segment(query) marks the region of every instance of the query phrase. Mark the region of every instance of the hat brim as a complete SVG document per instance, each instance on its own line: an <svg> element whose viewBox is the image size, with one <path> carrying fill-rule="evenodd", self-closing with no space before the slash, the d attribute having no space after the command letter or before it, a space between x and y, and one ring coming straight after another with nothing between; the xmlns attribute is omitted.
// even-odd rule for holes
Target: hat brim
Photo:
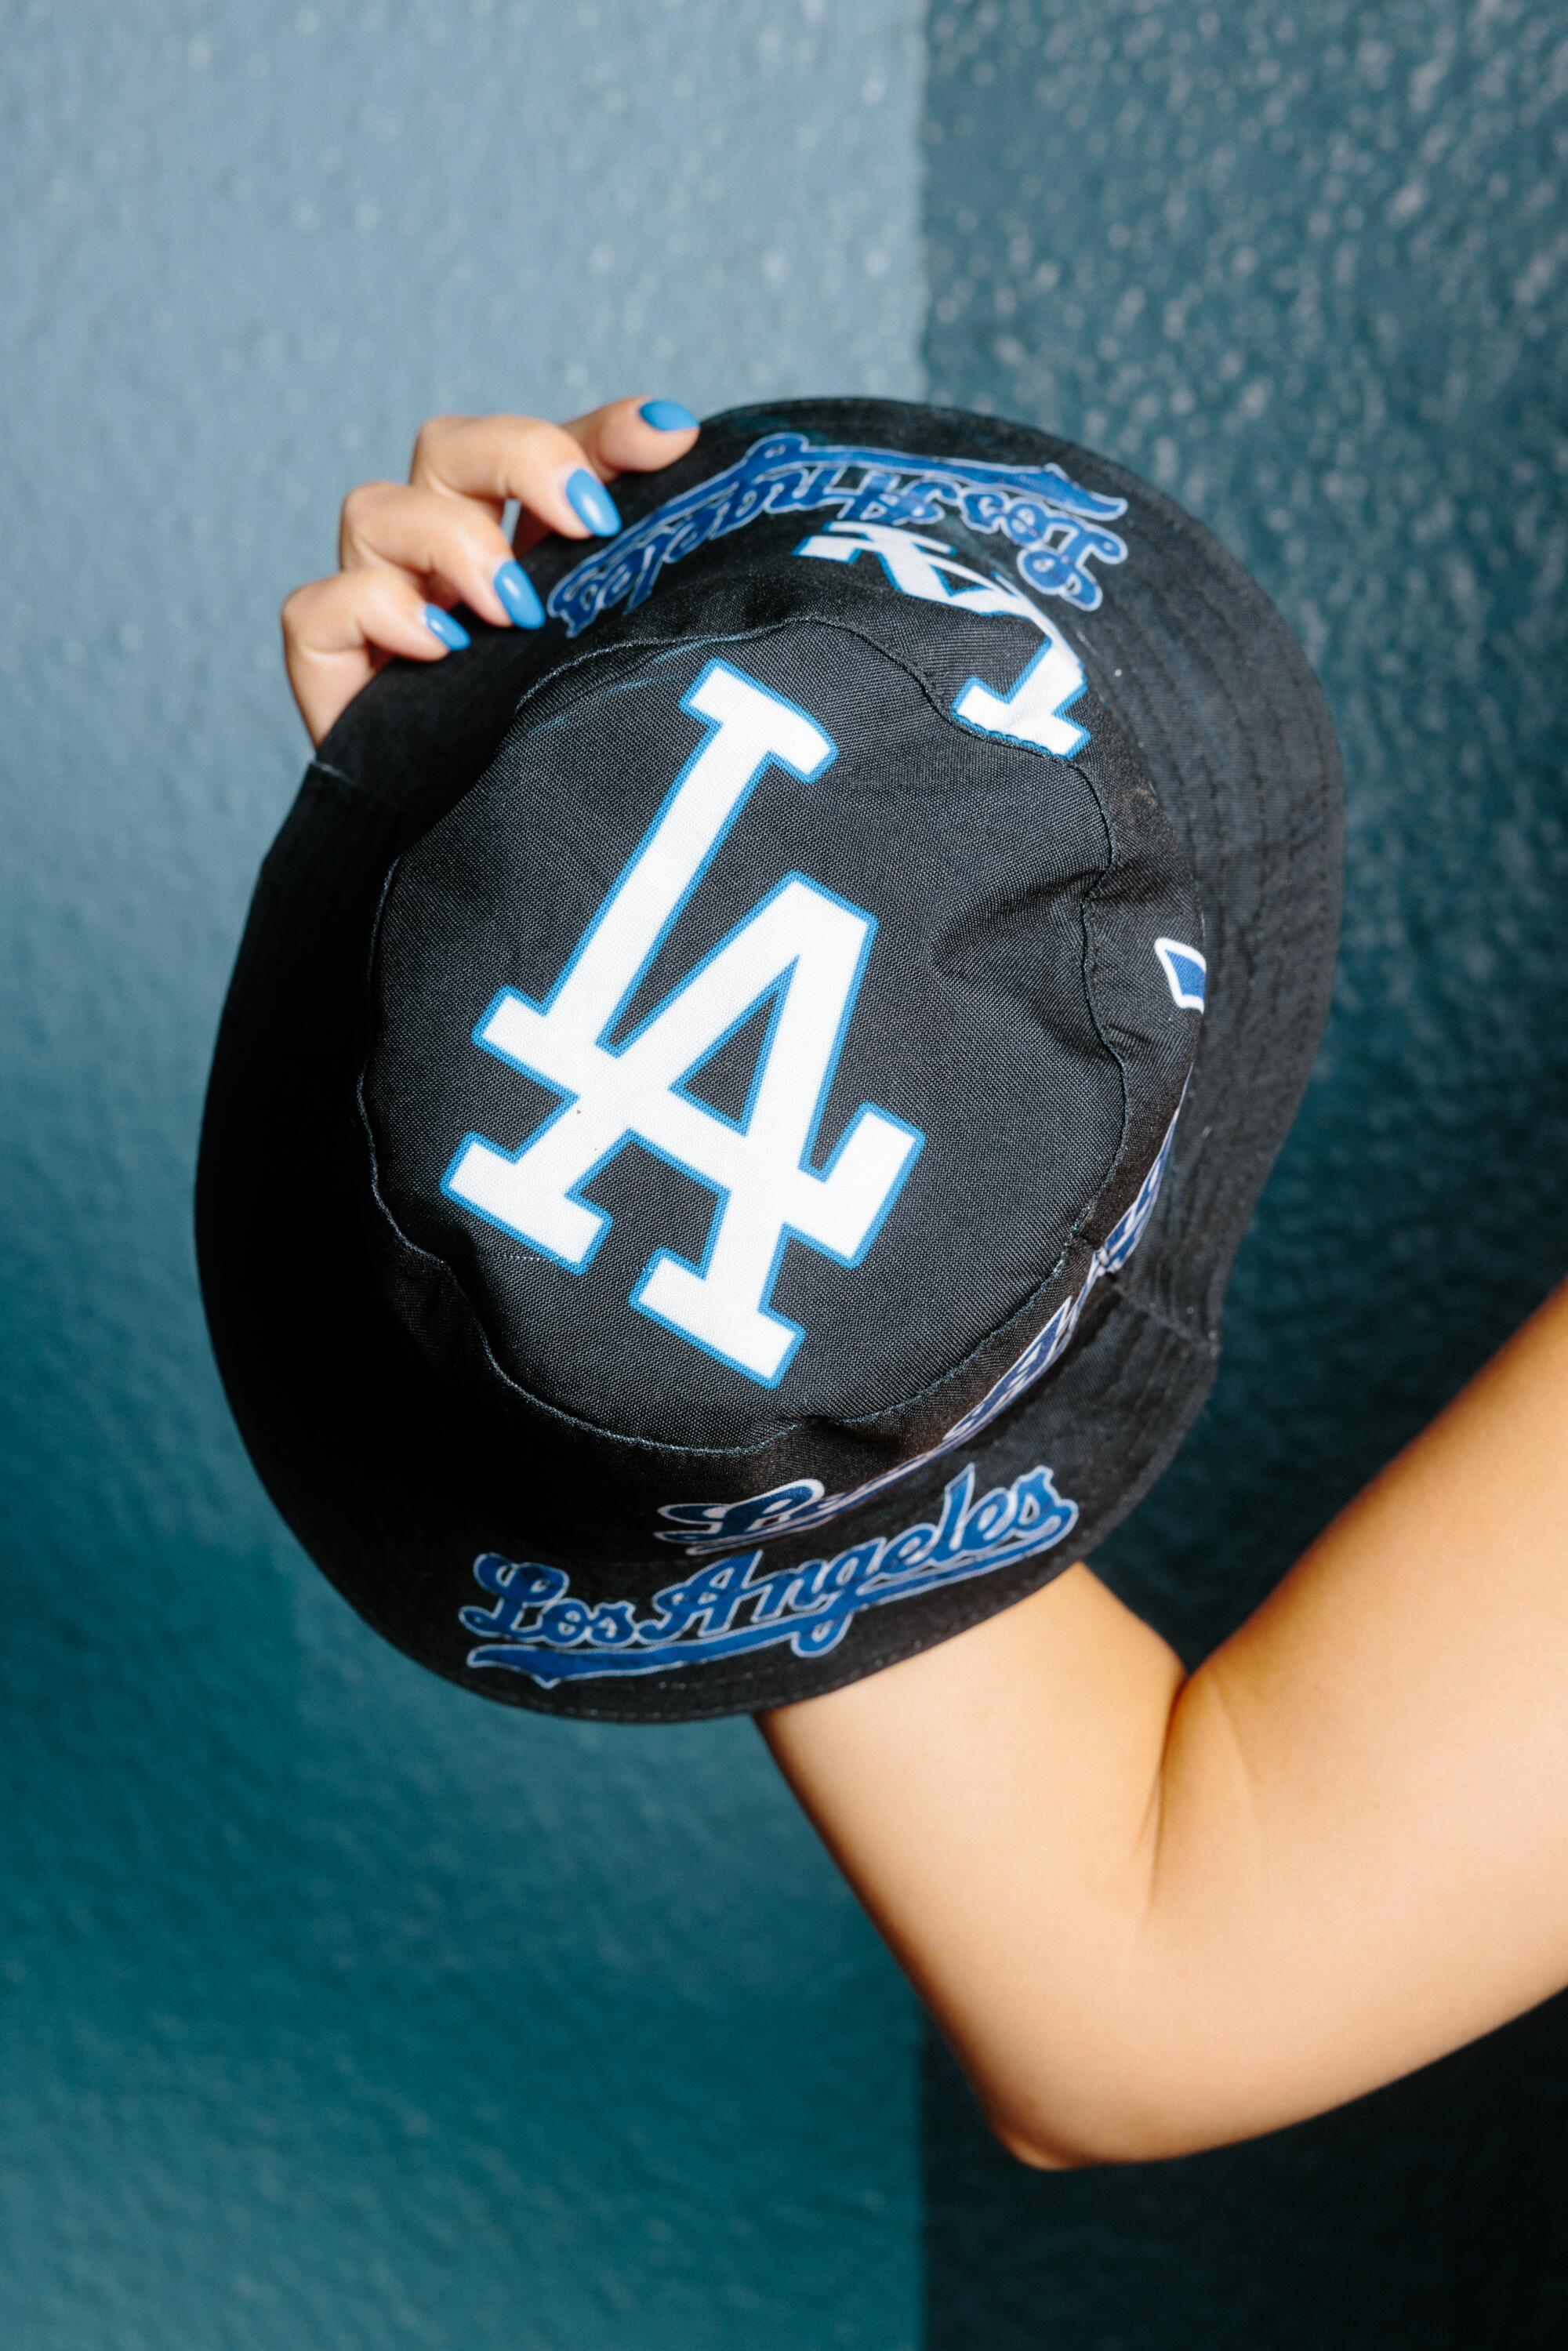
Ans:
<svg viewBox="0 0 1568 2351"><path fill-rule="evenodd" d="M1300 648L1270 601L1199 522L1114 463L1024 426L916 404L821 400L749 408L713 420L680 467L616 486L629 523L780 427L922 453L1059 466L1087 487L1125 500L1128 551L1092 615L1056 609L1098 692L1136 739L1163 810L1186 851L1204 907L1208 985L1196 1061L1158 1201L1134 1257L1093 1292L1071 1346L1051 1371L974 1442L915 1473L826 1532L770 1541L767 1559L787 1566L928 1518L948 1479L972 1461L978 1493L1042 1465L1079 1510L1069 1538L1033 1558L862 1613L827 1655L801 1657L784 1643L732 1661L543 1687L525 1675L473 1668L455 1630L456 1593L477 1550L536 1557L508 1464L459 1416L386 1304L366 1240L354 1089L363 1049L367 948L388 866L482 773L524 689L561 657L559 633L485 630L460 663L392 665L356 699L326 742L263 869L220 1029L208 1097L197 1186L197 1250L214 1346L235 1417L264 1485L308 1553L371 1626L435 1672L493 1698L540 1711L612 1719L678 1719L755 1710L826 1691L958 1633L1091 1554L1145 1495L1179 1447L1213 1384L1233 1259L1309 1075L1327 1010L1337 943L1343 859L1340 768L1323 700ZM558 541L529 559L545 594L581 550ZM664 1584L681 1573L680 1552L653 1558L626 1571Z"/></svg>

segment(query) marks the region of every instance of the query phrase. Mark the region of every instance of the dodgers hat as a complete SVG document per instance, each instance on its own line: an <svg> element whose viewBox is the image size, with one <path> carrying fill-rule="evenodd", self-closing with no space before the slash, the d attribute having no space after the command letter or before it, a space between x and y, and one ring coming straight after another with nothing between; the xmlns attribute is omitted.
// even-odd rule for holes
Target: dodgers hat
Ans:
<svg viewBox="0 0 1568 2351"><path fill-rule="evenodd" d="M306 1550L369 1624L424 1666L482 1695L550 1713L666 1719L758 1709L826 1690L955 1635L1094 1551L1169 1463L1213 1382L1232 1258L1303 1087L1325 1013L1338 929L1341 774L1323 701L1291 635L1256 584L1177 504L1108 460L1020 425L917 404L823 399L728 412L668 471L617 483L626 527L607 543L545 542L527 560L549 618L536 633L471 627L473 649L433 667L392 664L355 699L321 747L259 878L214 1056L197 1180L197 1249L212 1339L235 1415L263 1482Z"/></svg>

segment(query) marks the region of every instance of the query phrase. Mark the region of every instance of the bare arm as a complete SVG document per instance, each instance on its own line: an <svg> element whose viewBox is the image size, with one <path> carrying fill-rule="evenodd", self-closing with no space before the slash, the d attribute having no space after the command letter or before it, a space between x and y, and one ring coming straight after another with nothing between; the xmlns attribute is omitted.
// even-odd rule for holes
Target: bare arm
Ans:
<svg viewBox="0 0 1568 2351"><path fill-rule="evenodd" d="M998 2137L1027 2161L1140 2160L1246 2137L1343 2102L1490 2030L1568 1983L1568 1288L1559 1290L1442 1416L1331 1526L1261 1608L1188 1679L1167 1646L1080 1564L1028 1600L946 1643L846 1688L773 1712L760 1724L776 1759L957 2054Z"/></svg>

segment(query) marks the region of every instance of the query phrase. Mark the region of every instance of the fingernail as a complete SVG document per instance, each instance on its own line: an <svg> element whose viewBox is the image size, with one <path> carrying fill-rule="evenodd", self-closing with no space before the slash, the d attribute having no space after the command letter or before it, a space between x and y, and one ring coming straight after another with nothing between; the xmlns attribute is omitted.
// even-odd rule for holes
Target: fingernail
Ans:
<svg viewBox="0 0 1568 2351"><path fill-rule="evenodd" d="M546 616L542 604L530 580L516 560L507 560L498 567L492 584L510 620L516 626L531 630L543 625Z"/></svg>
<svg viewBox="0 0 1568 2351"><path fill-rule="evenodd" d="M446 611L426 602L423 615L425 624L434 635L451 650L463 650L471 644L469 633Z"/></svg>
<svg viewBox="0 0 1568 2351"><path fill-rule="evenodd" d="M613 535L621 527L621 519L615 503L605 486L586 469L579 467L565 483L566 496L579 517L591 532L601 536Z"/></svg>
<svg viewBox="0 0 1568 2351"><path fill-rule="evenodd" d="M698 420L684 404L666 399L651 399L641 405L638 412L641 418L650 425L661 431L673 432L689 430L698 427Z"/></svg>

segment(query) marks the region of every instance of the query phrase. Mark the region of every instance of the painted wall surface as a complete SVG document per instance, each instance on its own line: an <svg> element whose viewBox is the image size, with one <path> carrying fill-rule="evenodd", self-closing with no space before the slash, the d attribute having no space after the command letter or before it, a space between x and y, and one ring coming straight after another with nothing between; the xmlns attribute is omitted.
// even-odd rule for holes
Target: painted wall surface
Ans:
<svg viewBox="0 0 1568 2351"><path fill-rule="evenodd" d="M1184 2165L1056 2179L1023 2174L990 2149L946 2066L927 2053L923 2126L912 2004L741 1724L639 1732L503 1715L419 1674L353 1621L277 1527L226 1423L192 1277L188 1190L205 1060L252 874L303 760L275 648L280 595L330 563L336 503L356 478L401 472L417 420L440 406L570 410L632 387L709 407L771 390L933 393L1039 421L1111 449L1192 504L1275 593L1324 676L1350 771L1351 866L1342 987L1320 1071L1241 1260L1221 1384L1190 1447L1101 1566L1194 1656L1247 1611L1342 1499L1458 1384L1562 1268L1568 1085L1559 922L1564 883L1562 110L1568 51L1544 3L1104 0L480 0L256 11L225 0L3 5L7 545L0 583L5 828L0 856L0 2335L10 2351L295 2351L301 2346L596 2351L1114 2351L1409 2343L1517 2351L1562 2339L1568 2061L1559 2005L1339 2116Z"/></svg>
<svg viewBox="0 0 1568 2351"><path fill-rule="evenodd" d="M632 2350L847 2345L906 2351L917 2325L913 2005L742 1722L646 1733L560 1725L488 1708L423 1675L366 1634L278 1531L229 1426L205 1346L193 1276L188 1194L204 1066L256 862L292 795L305 750L277 664L275 609L288 586L331 567L337 502L356 478L402 472L418 420L440 407L571 411L632 389L714 407L767 391L919 389L918 16L913 0L604 0L261 9L225 0L3 8L6 561L0 569L5 830L0 856L4 1641L0 1643L0 2337L10 2351Z"/></svg>
<svg viewBox="0 0 1568 2351"><path fill-rule="evenodd" d="M1279 6L1276 0L990 0L932 11L927 126L932 395L1028 418L1107 449L1176 493L1251 567L1296 627L1327 689L1348 769L1349 875L1339 994L1315 1079L1240 1260L1218 1391L1181 1459L1098 1566L1191 1655L1247 1613L1341 1502L1430 1415L1561 1275L1568 1257L1568 1061L1562 917L1568 881L1563 349L1568 279L1563 201L1568 25L1539 0ZM988 2147L945 2064L931 2062L927 2156L932 2351L1219 2351L1558 2345L1568 2315L1568 2013L1555 2002L1500 2035L1336 2116L1195 2162L1061 2179L1020 2174Z"/></svg>

